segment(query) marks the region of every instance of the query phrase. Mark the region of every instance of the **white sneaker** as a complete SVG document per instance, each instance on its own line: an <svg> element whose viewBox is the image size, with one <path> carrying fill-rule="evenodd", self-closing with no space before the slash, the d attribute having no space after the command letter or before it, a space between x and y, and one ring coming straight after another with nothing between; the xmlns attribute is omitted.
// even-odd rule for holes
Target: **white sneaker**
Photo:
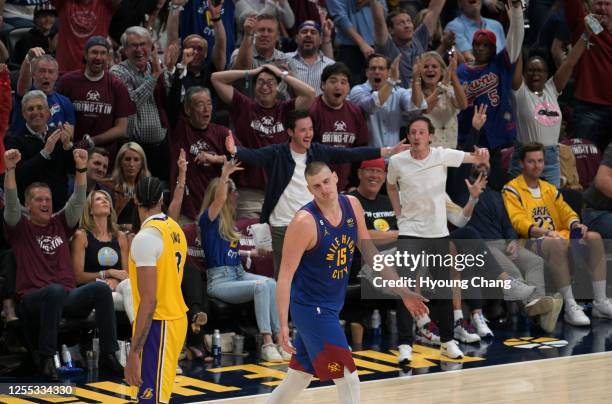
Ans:
<svg viewBox="0 0 612 404"><path fill-rule="evenodd" d="M481 312L477 312L472 314L471 322L480 337L483 338L493 337L494 335L492 331L487 324L488 321Z"/></svg>
<svg viewBox="0 0 612 404"><path fill-rule="evenodd" d="M602 302L598 302L594 300L592 306L592 316L599 318L612 318L612 300L606 299Z"/></svg>
<svg viewBox="0 0 612 404"><path fill-rule="evenodd" d="M441 344L441 359L447 358L452 359L463 359L463 354L461 350L460 350L456 341L452 340Z"/></svg>
<svg viewBox="0 0 612 404"><path fill-rule="evenodd" d="M590 320L583 311L582 307L575 303L570 305L566 304L565 306L564 319L568 324L576 326L586 326L590 325Z"/></svg>
<svg viewBox="0 0 612 404"><path fill-rule="evenodd" d="M412 349L410 345L399 345L398 348L399 351L398 362L401 365L407 365L411 362L412 358Z"/></svg>
<svg viewBox="0 0 612 404"><path fill-rule="evenodd" d="M261 353L261 358L263 361L272 362L283 362L283 359L279 353L279 352L275 344L271 343L262 346Z"/></svg>
<svg viewBox="0 0 612 404"><path fill-rule="evenodd" d="M454 338L464 343L474 343L480 341L480 336L476 332L476 331L465 319L461 318L455 322L454 331Z"/></svg>
<svg viewBox="0 0 612 404"><path fill-rule="evenodd" d="M290 361L292 356L293 355L287 352L282 348L280 344L277 344L276 346L279 353L283 361Z"/></svg>

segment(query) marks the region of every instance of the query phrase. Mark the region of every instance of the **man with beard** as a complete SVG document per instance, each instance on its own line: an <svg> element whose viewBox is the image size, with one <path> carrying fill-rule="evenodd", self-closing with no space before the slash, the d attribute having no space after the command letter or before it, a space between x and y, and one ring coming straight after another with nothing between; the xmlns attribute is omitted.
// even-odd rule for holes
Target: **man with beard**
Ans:
<svg viewBox="0 0 612 404"><path fill-rule="evenodd" d="M42 48L36 47L29 50L21 66L15 94L15 101L12 116L11 133L19 133L25 129L25 122L22 116L21 105L21 99L27 92L33 89L37 89L43 91L47 97L49 105L50 115L48 123L49 127L54 128L64 123L68 123L74 126L76 119L73 104L69 98L55 91L55 87L58 77L58 64L53 56L46 54Z"/></svg>
<svg viewBox="0 0 612 404"><path fill-rule="evenodd" d="M456 47L458 51L462 53L467 62L473 62L475 58L472 48L472 39L475 33L482 28L494 32L496 39L496 52L499 53L503 51L505 47L504 38L504 30L502 26L498 21L481 17L482 0L458 0L458 4L461 12L458 16L447 24L444 31L452 31L455 35Z"/></svg>
<svg viewBox="0 0 612 404"><path fill-rule="evenodd" d="M322 28L318 23L311 20L307 20L300 24L295 39L297 46L297 51L288 54L289 58L288 63L289 69L295 77L314 88L317 96L321 94L320 81L322 72L325 67L334 63L333 57L333 48L331 44L332 25L331 20L326 20Z"/></svg>
<svg viewBox="0 0 612 404"><path fill-rule="evenodd" d="M388 147L396 144L400 137L400 129L404 123L403 113L427 109L427 104L425 100L421 100L420 108L415 105L411 89L406 89L398 86L399 80L399 69L401 57L398 55L392 63L387 58L380 54L372 54L368 59L368 64L366 74L368 81L363 84L353 87L349 95L348 100L355 103L365 111L368 123L369 135L369 145L376 147Z"/></svg>
<svg viewBox="0 0 612 404"><path fill-rule="evenodd" d="M330 146L348 148L367 145L369 140L367 124L362 110L356 105L346 100L350 89L350 71L344 63L339 62L326 67L323 71L321 78L322 95L316 98L310 109L310 113L313 118L314 132L314 141ZM338 177L338 189L342 192L349 188L351 169L351 164L336 164L330 166Z"/></svg>
<svg viewBox="0 0 612 404"><path fill-rule="evenodd" d="M273 144L286 142L288 137L284 124L288 113L295 109L307 109L311 106L315 93L313 88L292 76L286 71L282 71L274 65L266 65L250 70L232 70L213 73L211 80L219 96L229 107L231 121L234 125L235 132L242 145L249 148L258 148ZM241 196L238 206L238 217L258 217L261 212L263 202L266 179L263 170L259 169L244 170L237 179L237 183ZM232 83L246 77L246 81L254 83L255 101L249 98L239 91L234 89ZM278 101L279 85L285 83L292 88L297 97L287 101Z"/></svg>
<svg viewBox="0 0 612 404"><path fill-rule="evenodd" d="M89 150L87 165L87 194L95 190L105 190L113 199L113 205L114 203L114 192L109 188L103 185L102 181L107 179L107 175L109 163L109 156L106 149L99 147L95 147Z"/></svg>
<svg viewBox="0 0 612 404"><path fill-rule="evenodd" d="M412 69L417 57L428 50L430 37L434 34L439 16L446 0L434 0L430 1L427 14L423 17L423 23L415 30L410 14L404 10L391 11L385 19L383 5L377 0L370 0L375 27L375 40L377 52L381 53L393 61L399 54L401 56L399 69L402 87L409 88L412 76Z"/></svg>
<svg viewBox="0 0 612 404"><path fill-rule="evenodd" d="M106 39L99 36L89 38L85 46L85 70L80 69L66 74L59 81L58 91L72 100L76 112L75 141L85 140L89 147L97 146L105 146L112 156L116 148L117 140L126 136L128 117L136 112L135 107L130 98L129 92L121 80L106 71L107 60L110 47Z"/></svg>

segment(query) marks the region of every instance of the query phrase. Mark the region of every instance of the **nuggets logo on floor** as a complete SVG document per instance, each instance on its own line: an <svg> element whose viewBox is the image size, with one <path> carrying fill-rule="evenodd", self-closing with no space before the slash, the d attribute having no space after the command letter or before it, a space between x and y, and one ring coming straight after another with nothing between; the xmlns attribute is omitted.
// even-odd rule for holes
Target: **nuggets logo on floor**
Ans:
<svg viewBox="0 0 612 404"><path fill-rule="evenodd" d="M546 337L521 337L517 338L506 339L503 343L507 346L516 348L529 349L547 349L563 347L569 343L565 340L561 340L556 338Z"/></svg>

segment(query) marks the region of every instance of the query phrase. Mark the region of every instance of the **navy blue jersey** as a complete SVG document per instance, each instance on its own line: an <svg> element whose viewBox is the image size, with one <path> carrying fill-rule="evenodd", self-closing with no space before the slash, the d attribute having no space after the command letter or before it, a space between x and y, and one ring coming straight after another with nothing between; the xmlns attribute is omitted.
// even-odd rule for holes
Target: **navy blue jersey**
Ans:
<svg viewBox="0 0 612 404"><path fill-rule="evenodd" d="M334 311L340 311L343 305L349 278L349 274L357 239L357 222L349 198L343 195L339 195L339 201L342 212L342 219L338 226L332 226L322 213L314 200L300 209L310 213L314 217L317 227L317 243L313 248L305 252L301 259L293 279L291 289L291 301L302 305L322 307Z"/></svg>
<svg viewBox="0 0 612 404"><path fill-rule="evenodd" d="M458 77L465 91L468 102L468 108L460 112L458 118L459 123L458 140L460 145L466 142L472 123L474 107L483 104L487 104L487 120L481 131L481 138L477 145L495 149L512 144L516 137L516 125L513 119L511 100L511 88L514 66L510 63L508 53L504 50L492 58L488 65L476 68L472 68L465 64L460 65L457 70Z"/></svg>
<svg viewBox="0 0 612 404"><path fill-rule="evenodd" d="M241 265L239 253L240 246L239 241L235 241L231 242L223 238L219 232L220 220L220 214L214 221L210 221L207 208L202 214L199 219L200 237L204 251L208 268L213 268L223 266L236 266Z"/></svg>

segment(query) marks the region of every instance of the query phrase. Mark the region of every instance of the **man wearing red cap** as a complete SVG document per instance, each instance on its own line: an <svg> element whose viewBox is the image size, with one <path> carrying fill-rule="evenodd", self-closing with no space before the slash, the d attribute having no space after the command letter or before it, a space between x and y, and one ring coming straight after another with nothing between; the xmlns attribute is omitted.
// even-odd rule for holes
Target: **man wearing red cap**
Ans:
<svg viewBox="0 0 612 404"><path fill-rule="evenodd" d="M497 37L494 32L484 29L477 30L474 34L472 44L474 62L463 64L457 68L457 74L465 90L468 101L468 108L464 109L458 116L459 123L458 144L461 149L466 143L474 143L474 139L468 139L475 107L479 105L487 105L487 117L486 122L475 142L478 146L490 148L491 152L491 172L490 185L495 189L500 189L505 181L505 174L502 169L500 149L513 143L516 137L516 125L513 119L510 97L514 65L518 59L524 36L524 28L523 13L520 1L513 1L511 10L510 27L506 41L506 49L496 55Z"/></svg>

